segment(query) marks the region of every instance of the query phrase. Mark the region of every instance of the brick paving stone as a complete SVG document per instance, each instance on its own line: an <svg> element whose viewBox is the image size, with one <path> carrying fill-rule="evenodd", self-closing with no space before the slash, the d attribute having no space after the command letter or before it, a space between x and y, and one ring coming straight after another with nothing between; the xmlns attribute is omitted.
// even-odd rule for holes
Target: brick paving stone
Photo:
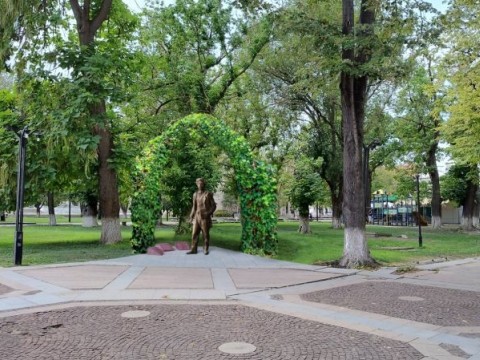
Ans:
<svg viewBox="0 0 480 360"><path fill-rule="evenodd" d="M477 292L391 282L377 281L370 281L361 283L314 292L301 295L304 300L328 304L405 319L443 326L480 326L480 293Z"/></svg>
<svg viewBox="0 0 480 360"><path fill-rule="evenodd" d="M280 360L347 359L351 360L360 359L397 360L420 359L424 356L409 345L401 342L351 330L239 305L166 305L76 307L0 318L0 358L12 360L40 359L116 359L220 360L227 359ZM217 347L228 342L244 342L256 346L256 351L246 354L229 354L221 352ZM120 315L128 311L148 311L151 315L141 318L125 318Z"/></svg>

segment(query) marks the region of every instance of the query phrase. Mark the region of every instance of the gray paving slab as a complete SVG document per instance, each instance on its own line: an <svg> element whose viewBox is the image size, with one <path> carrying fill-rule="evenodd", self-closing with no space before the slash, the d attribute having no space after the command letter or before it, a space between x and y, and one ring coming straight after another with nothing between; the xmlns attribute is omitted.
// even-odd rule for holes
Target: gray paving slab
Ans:
<svg viewBox="0 0 480 360"><path fill-rule="evenodd" d="M130 266L127 270L123 272L107 285L103 288L106 290L116 290L127 289L132 282L136 280L139 275L145 270L145 267L139 266Z"/></svg>
<svg viewBox="0 0 480 360"><path fill-rule="evenodd" d="M278 269L266 268L234 268L227 271L238 289L247 288L259 288L282 287L301 284L303 283L316 282L335 278L343 275L324 273L313 271L300 269L282 268Z"/></svg>
<svg viewBox="0 0 480 360"><path fill-rule="evenodd" d="M146 267L129 286L129 289L176 289L180 288L187 289L213 289L213 284L212 275L210 269L204 268L172 268Z"/></svg>
<svg viewBox="0 0 480 360"><path fill-rule="evenodd" d="M128 266L111 266L89 265L79 265L75 266L60 266L52 268L17 270L19 274L43 281L57 286L74 289L103 288L120 274L127 270Z"/></svg>
<svg viewBox="0 0 480 360"><path fill-rule="evenodd" d="M5 279L12 284L18 284L21 288L25 289L25 288L38 290L48 292L59 292L69 290L63 287L54 285L31 276L26 275L14 270L4 269L0 271L0 278Z"/></svg>
<svg viewBox="0 0 480 360"><path fill-rule="evenodd" d="M0 296L8 293L14 291L14 289L10 287L0 283Z"/></svg>
<svg viewBox="0 0 480 360"><path fill-rule="evenodd" d="M227 269L223 268L212 268L211 270L213 283L215 288L219 288L223 289L227 291L234 291L237 289L234 282L230 276L230 275Z"/></svg>
<svg viewBox="0 0 480 360"><path fill-rule="evenodd" d="M215 247L211 247L209 256L205 256L201 251L195 255L186 255L187 251L181 251L179 250L167 252L163 255L136 255L114 259L88 262L91 264L114 264L121 265L125 264L139 266L178 267L219 268L290 268L316 270L323 269L329 269L322 266L317 266L301 264L278 260L241 253L225 249ZM331 269L334 273L338 270L343 273L351 273L351 270Z"/></svg>
<svg viewBox="0 0 480 360"><path fill-rule="evenodd" d="M422 271L407 273L402 276L405 278L431 282L439 286L443 284L456 284L457 287L462 285L470 288L475 291L480 291L480 262L466 262L461 264L455 263L450 266L436 267L427 266L422 268Z"/></svg>

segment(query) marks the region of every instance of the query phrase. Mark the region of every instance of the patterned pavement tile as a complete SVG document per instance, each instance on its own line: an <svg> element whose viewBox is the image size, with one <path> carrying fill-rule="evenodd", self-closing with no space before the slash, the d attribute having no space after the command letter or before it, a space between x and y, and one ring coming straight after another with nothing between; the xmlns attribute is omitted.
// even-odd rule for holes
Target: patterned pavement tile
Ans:
<svg viewBox="0 0 480 360"><path fill-rule="evenodd" d="M443 326L480 326L480 293L476 292L400 283L377 281L370 281L361 283L314 292L302 295L302 299L309 301L317 302L395 317L410 320Z"/></svg>
<svg viewBox="0 0 480 360"><path fill-rule="evenodd" d="M27 359L141 359L210 360L233 359L273 360L361 359L396 360L423 359L422 354L408 344L368 334L239 305L166 305L76 307L0 318L0 358L12 360ZM237 354L221 351L224 349L240 350Z"/></svg>

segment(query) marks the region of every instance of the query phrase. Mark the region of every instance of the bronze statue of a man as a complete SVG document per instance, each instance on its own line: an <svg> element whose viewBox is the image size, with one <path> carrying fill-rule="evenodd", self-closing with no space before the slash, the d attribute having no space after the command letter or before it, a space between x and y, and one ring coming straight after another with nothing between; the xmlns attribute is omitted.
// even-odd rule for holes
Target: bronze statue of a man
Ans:
<svg viewBox="0 0 480 360"><path fill-rule="evenodd" d="M193 225L191 250L186 254L197 254L197 250L200 232L203 234L204 246L204 255L209 255L209 243L210 239L209 232L212 225L212 216L216 208L216 204L212 193L205 190L205 180L201 178L196 179L196 183L198 190L194 193L193 198L192 210L190 216L190 220Z"/></svg>

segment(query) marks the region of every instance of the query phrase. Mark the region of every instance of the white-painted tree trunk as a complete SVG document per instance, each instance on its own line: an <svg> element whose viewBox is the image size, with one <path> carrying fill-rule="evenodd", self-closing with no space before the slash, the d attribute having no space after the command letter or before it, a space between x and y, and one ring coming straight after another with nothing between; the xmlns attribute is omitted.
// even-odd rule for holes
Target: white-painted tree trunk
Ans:
<svg viewBox="0 0 480 360"><path fill-rule="evenodd" d="M340 218L333 217L332 220L332 228L335 229L340 229L342 225L341 222Z"/></svg>
<svg viewBox="0 0 480 360"><path fill-rule="evenodd" d="M49 217L49 225L51 226L55 226L57 225L56 220L56 215L54 214L50 214Z"/></svg>
<svg viewBox="0 0 480 360"><path fill-rule="evenodd" d="M473 217L469 216L462 216L461 221L461 225L464 230L469 231L473 230L474 229L473 222Z"/></svg>
<svg viewBox="0 0 480 360"><path fill-rule="evenodd" d="M90 227L94 227L98 226L97 216L84 215L82 218L82 226L85 227L89 228Z"/></svg>
<svg viewBox="0 0 480 360"><path fill-rule="evenodd" d="M121 235L121 230L119 218L101 218L102 226L101 243L108 244L120 242L122 240Z"/></svg>
<svg viewBox="0 0 480 360"><path fill-rule="evenodd" d="M298 232L300 232L302 234L307 234L311 233L311 231L309 219L310 218L306 217L299 216L299 227Z"/></svg>
<svg viewBox="0 0 480 360"><path fill-rule="evenodd" d="M476 204L475 202L473 217L472 219L473 225L476 228L480 227L479 226L479 218L480 206L478 202L479 200L477 196Z"/></svg>
<svg viewBox="0 0 480 360"><path fill-rule="evenodd" d="M431 220L431 224L432 228L437 229L441 228L442 227L442 223L441 218L440 216L432 216Z"/></svg>
<svg viewBox="0 0 480 360"><path fill-rule="evenodd" d="M344 255L340 261L339 265L342 267L347 266L351 268L357 265L365 265L365 259L371 259L369 251L367 246L367 242L364 229L355 228L346 228L344 235Z"/></svg>

